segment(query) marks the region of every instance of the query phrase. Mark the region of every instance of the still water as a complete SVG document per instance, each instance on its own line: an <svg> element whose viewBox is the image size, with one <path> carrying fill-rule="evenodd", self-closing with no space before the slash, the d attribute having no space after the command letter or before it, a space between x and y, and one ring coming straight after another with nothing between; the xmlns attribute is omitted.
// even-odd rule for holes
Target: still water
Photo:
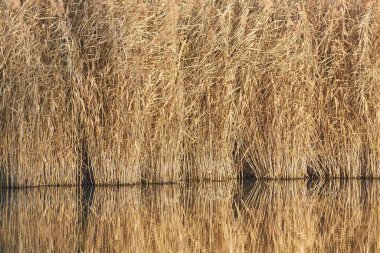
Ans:
<svg viewBox="0 0 380 253"><path fill-rule="evenodd" d="M0 193L0 252L380 252L380 181L352 180L348 181L310 182L300 181L232 182L116 187L76 188L56 188L2 189Z"/></svg>

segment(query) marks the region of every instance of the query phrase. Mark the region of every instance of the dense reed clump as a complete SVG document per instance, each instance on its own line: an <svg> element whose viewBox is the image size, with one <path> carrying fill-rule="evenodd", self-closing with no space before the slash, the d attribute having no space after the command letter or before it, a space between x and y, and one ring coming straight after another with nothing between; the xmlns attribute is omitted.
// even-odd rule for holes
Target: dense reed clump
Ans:
<svg viewBox="0 0 380 253"><path fill-rule="evenodd" d="M189 1L97 1L3 1L0 7L0 176L2 185L12 186L91 183L108 184L210 179L215 180L245 176L261 178L341 177L380 177L380 1L315 0Z"/></svg>

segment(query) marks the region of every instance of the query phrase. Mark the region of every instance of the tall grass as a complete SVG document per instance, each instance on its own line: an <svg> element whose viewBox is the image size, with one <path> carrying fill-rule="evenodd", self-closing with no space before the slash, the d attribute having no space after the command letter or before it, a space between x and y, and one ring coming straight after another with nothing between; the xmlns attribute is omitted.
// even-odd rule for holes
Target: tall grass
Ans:
<svg viewBox="0 0 380 253"><path fill-rule="evenodd" d="M109 184L234 178L240 176L253 176L261 178L337 177L380 177L380 1L316 0L184 1L22 1L3 1L0 7L0 175L2 185L13 186L90 183Z"/></svg>

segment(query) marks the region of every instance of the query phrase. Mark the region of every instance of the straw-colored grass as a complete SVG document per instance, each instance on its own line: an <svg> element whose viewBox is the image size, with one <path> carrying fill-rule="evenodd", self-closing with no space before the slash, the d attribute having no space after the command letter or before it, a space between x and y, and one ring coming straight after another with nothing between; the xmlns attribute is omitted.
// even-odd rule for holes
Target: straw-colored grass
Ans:
<svg viewBox="0 0 380 253"><path fill-rule="evenodd" d="M228 182L185 186L175 185L118 188L104 187L96 187L91 199L75 192L80 188L52 188L4 190L0 203L0 252L171 252L348 252L380 252L380 183L365 181L337 181L308 188L304 182L299 180L288 182L259 182L250 187Z"/></svg>
<svg viewBox="0 0 380 253"><path fill-rule="evenodd" d="M223 0L159 1L56 1L2 1L0 6L0 176L2 185L12 186L77 184L81 182L104 184L175 181L235 178L239 176L254 176L260 178L338 177L380 177L380 1L356 0L294 0L274 1L270 0L232 1Z"/></svg>

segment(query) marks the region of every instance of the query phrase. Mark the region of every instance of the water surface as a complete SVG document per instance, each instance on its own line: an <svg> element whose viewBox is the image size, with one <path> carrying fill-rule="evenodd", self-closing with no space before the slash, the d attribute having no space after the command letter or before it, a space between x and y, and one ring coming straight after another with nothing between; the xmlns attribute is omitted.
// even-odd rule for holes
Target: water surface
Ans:
<svg viewBox="0 0 380 253"><path fill-rule="evenodd" d="M308 182L300 180L296 181L232 182L164 185L117 187L75 188L56 188L2 189L0 195L0 252L380 252L380 182L359 180L348 181Z"/></svg>

